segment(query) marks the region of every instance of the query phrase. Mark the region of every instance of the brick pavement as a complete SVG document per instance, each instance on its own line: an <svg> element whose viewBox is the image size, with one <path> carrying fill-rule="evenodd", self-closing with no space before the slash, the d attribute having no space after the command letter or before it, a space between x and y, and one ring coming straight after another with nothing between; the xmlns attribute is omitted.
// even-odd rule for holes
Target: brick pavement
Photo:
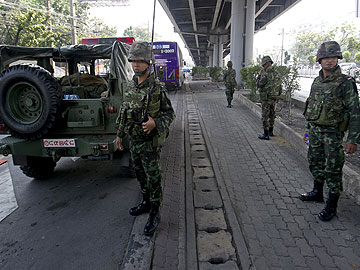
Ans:
<svg viewBox="0 0 360 270"><path fill-rule="evenodd" d="M224 91L217 91L217 85L200 82L195 82L190 85L210 139L211 147L214 151L221 175L224 180L239 223L242 229L252 262L256 269L360 269L360 206L355 204L353 199L343 193L340 201L338 213L339 217L330 222L326 223L319 221L316 215L323 208L323 204L301 202L298 198L298 194L310 190L312 186L311 176L306 163L287 142L278 135L269 141L258 140L257 136L261 133L261 120L247 108L235 99L233 109L225 108L226 102Z"/></svg>
<svg viewBox="0 0 360 270"><path fill-rule="evenodd" d="M191 82L190 87L193 92L192 97L196 106L203 132L205 132L207 145L213 154L212 162L218 169L219 179L224 185L221 189L223 198L225 192L236 215L236 219L228 219L240 227L253 269L360 269L360 206L354 203L354 199L344 193L340 200L338 212L339 217L327 223L319 221L316 215L324 206L320 203L303 203L298 198L298 194L310 190L312 186L311 176L305 160L291 147L289 143L278 135L269 141L261 141L256 138L261 132L261 120L235 97L233 109L226 108L226 99L223 90L216 84L201 82ZM187 192L185 161L184 131L185 117L187 113L185 91L178 91L177 95L170 94L177 116L162 154L162 164L164 172L164 199L161 211L162 217L155 239L151 269L188 269L186 261L195 250L188 250L190 238L194 236L188 224L199 212L188 208L189 202L194 203ZM223 269L215 264L206 269ZM233 234L235 243L240 234ZM237 248L237 259L242 251ZM197 249L196 242L192 242L193 248ZM204 224L196 224L198 228Z"/></svg>

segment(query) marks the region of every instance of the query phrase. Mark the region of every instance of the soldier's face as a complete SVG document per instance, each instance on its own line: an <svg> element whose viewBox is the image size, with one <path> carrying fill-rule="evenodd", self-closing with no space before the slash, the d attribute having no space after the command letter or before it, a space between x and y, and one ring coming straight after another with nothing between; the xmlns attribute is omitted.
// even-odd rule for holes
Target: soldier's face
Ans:
<svg viewBox="0 0 360 270"><path fill-rule="evenodd" d="M132 61L131 64L134 72L143 72L148 66L149 65L145 62L143 61Z"/></svg>
<svg viewBox="0 0 360 270"><path fill-rule="evenodd" d="M327 70L331 69L337 65L338 59L337 57L328 57L330 58L325 58L321 59L320 63L323 69Z"/></svg>

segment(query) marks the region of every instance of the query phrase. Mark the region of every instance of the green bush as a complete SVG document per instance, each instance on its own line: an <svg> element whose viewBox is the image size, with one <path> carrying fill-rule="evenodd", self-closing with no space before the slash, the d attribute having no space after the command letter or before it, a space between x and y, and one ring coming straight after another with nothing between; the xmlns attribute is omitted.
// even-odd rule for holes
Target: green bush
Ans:
<svg viewBox="0 0 360 270"><path fill-rule="evenodd" d="M257 76L259 71L261 68L261 66L259 65L252 65L250 66L244 67L240 70L240 74L245 87L246 88L250 90L250 100L257 102L259 99L257 92L256 81Z"/></svg>
<svg viewBox="0 0 360 270"><path fill-rule="evenodd" d="M196 66L192 68L192 76L207 77L209 73L209 71L208 67L200 66Z"/></svg>
<svg viewBox="0 0 360 270"><path fill-rule="evenodd" d="M219 82L223 81L223 73L224 69L220 67L209 67L209 73L210 77L214 80L212 81Z"/></svg>

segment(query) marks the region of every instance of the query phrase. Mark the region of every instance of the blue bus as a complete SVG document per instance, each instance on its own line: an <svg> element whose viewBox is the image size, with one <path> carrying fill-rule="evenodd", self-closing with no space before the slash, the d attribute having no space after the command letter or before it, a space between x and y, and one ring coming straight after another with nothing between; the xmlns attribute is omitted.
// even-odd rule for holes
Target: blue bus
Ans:
<svg viewBox="0 0 360 270"><path fill-rule="evenodd" d="M165 83L166 87L169 89L173 89L180 88L184 80L183 69L183 60L181 50L176 42L160 41L153 43L153 50L155 57L155 64L157 75L160 81Z"/></svg>

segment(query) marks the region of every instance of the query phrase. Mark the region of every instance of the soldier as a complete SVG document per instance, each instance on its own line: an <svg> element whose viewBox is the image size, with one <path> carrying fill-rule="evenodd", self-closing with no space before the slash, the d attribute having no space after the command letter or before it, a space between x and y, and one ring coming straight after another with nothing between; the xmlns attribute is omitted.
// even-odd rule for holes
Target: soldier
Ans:
<svg viewBox="0 0 360 270"><path fill-rule="evenodd" d="M279 97L281 94L281 82L279 77L276 71L272 67L273 62L270 56L264 56L261 63L262 67L258 75L257 79L256 84L259 89L262 108L262 120L263 124L264 134L259 136L258 139L269 140L269 136L274 136L273 131L274 127L275 115L275 107Z"/></svg>
<svg viewBox="0 0 360 270"><path fill-rule="evenodd" d="M301 201L312 201L323 202L323 190L324 182L326 182L329 189L329 195L325 207L318 215L319 219L323 221L330 221L336 214L337 206L340 195L343 189L342 182L342 170L344 163L344 152L343 143L344 131L349 130L345 146L345 152L349 154L356 152L357 148L357 143L360 133L360 121L359 100L355 82L352 77L342 74L340 67L338 65L338 59L342 59L342 53L339 44L334 41L329 41L320 45L316 58L322 68L312 84L311 91L306 103L304 114L307 123L305 132L309 135L309 144L308 157L309 167L314 179L314 185L313 190L300 196Z"/></svg>
<svg viewBox="0 0 360 270"><path fill-rule="evenodd" d="M130 215L137 216L141 214L150 212L144 231L145 235L152 235L156 229L160 221L159 209L162 199L161 175L160 166L160 154L161 148L168 134L169 127L175 117L175 114L170 101L166 94L166 89L159 81L154 79L154 74L150 72L151 65L155 60L150 44L146 42L134 42L130 49L128 59L135 73L133 80L128 83L128 87L124 94L124 101L118 119L118 130L116 140L117 147L121 152L123 149L122 140L126 133L129 135L131 157L136 175L139 182L143 198L141 203L128 211Z"/></svg>
<svg viewBox="0 0 360 270"><path fill-rule="evenodd" d="M227 107L230 108L231 108L231 103L233 99L234 88L237 84L236 79L236 71L231 67L233 66L232 61L228 61L227 66L228 68L229 69L225 71L224 74L223 78L225 83L226 89L226 95L228 104Z"/></svg>

